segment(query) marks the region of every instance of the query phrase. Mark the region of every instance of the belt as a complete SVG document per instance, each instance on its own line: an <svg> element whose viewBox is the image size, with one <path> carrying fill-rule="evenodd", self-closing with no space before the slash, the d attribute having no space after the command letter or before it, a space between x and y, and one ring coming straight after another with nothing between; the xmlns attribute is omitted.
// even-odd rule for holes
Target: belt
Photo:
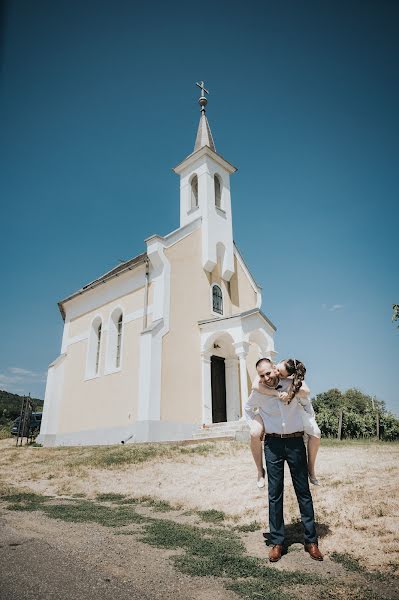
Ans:
<svg viewBox="0 0 399 600"><path fill-rule="evenodd" d="M304 435L304 431L300 431L296 432L287 434L267 433L266 432L265 437L284 438L296 438L301 437Z"/></svg>

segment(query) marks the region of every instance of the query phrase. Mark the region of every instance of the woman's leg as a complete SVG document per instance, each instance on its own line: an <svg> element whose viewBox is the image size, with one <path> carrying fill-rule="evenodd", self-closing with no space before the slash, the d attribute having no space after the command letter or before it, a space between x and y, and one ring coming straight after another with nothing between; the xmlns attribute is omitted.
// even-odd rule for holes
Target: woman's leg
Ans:
<svg viewBox="0 0 399 600"><path fill-rule="evenodd" d="M257 469L258 475L258 484L263 484L259 487L264 487L264 483L265 472L263 467L263 463L262 440L265 432L263 423L262 418L257 414L251 423L250 428L250 446L254 461Z"/></svg>
<svg viewBox="0 0 399 600"><path fill-rule="evenodd" d="M312 480L317 481L315 470L315 464L317 455L320 445L320 438L315 436L310 436L309 434L308 439L308 470L310 479L313 484Z"/></svg>

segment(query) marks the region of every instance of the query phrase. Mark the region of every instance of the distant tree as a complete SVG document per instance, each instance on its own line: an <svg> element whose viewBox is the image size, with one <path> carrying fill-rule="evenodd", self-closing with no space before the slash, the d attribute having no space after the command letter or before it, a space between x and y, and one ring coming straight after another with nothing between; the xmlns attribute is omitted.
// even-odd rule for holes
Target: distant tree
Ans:
<svg viewBox="0 0 399 600"><path fill-rule="evenodd" d="M323 436L332 437L337 437L339 414L342 409L342 438L364 438L376 436L376 418L378 411L380 424L380 438L389 441L399 439L399 419L394 415L386 411L385 402L362 392L354 387L343 392L334 388L315 396L313 404L319 426Z"/></svg>
<svg viewBox="0 0 399 600"><path fill-rule="evenodd" d="M0 390L0 425L13 420L20 415L21 407L22 396L8 392L4 390ZM43 400L32 398L32 401L36 411L41 412L43 405Z"/></svg>
<svg viewBox="0 0 399 600"><path fill-rule="evenodd" d="M344 404L344 400L343 395L339 389L333 388L325 392L319 394L312 400L314 408L316 412L322 408L333 409L337 409L341 408Z"/></svg>
<svg viewBox="0 0 399 600"><path fill-rule="evenodd" d="M396 416L389 412L387 412L381 416L380 420L381 438L388 441L393 441L399 439L399 420Z"/></svg>
<svg viewBox="0 0 399 600"><path fill-rule="evenodd" d="M399 304L394 304L392 308L393 308L393 312L392 319L393 322L399 320ZM398 326L399 328L399 325Z"/></svg>

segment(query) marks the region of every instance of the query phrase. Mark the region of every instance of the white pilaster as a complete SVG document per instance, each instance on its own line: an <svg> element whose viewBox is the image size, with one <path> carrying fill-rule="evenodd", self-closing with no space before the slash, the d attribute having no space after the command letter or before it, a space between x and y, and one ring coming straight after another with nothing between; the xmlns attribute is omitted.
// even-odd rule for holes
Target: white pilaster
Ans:
<svg viewBox="0 0 399 600"><path fill-rule="evenodd" d="M237 358L225 358L226 380L226 397L227 421L235 421L240 419L240 400L239 377L239 363Z"/></svg>
<svg viewBox="0 0 399 600"><path fill-rule="evenodd" d="M240 384L241 404L241 416L244 416L244 408L248 398L247 370L246 363L246 358L248 354L250 343L242 341L233 344L235 352L239 359Z"/></svg>
<svg viewBox="0 0 399 600"><path fill-rule="evenodd" d="M170 306L170 278L171 266L164 253L164 247L159 237L153 236L147 240L147 254L150 261L150 280L154 286L153 303L153 320L152 325L142 332L140 339L139 392L138 421L150 420L159 421L161 413L161 383L162 361L162 338L169 330Z"/></svg>
<svg viewBox="0 0 399 600"><path fill-rule="evenodd" d="M202 379L202 424L208 425L212 423L212 401L211 378L211 352L202 352L201 355Z"/></svg>

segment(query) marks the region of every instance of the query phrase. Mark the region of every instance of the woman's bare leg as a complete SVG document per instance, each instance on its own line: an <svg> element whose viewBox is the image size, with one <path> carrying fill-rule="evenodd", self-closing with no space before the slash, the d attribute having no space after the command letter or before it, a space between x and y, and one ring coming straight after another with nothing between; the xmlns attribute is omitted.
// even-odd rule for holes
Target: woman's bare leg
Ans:
<svg viewBox="0 0 399 600"><path fill-rule="evenodd" d="M320 445L320 438L313 436L308 436L308 469L309 475L311 479L317 480L315 469L316 458Z"/></svg>
<svg viewBox="0 0 399 600"><path fill-rule="evenodd" d="M254 461L257 469L258 475L258 482L262 479L264 479L265 474L263 466L262 440L265 432L263 423L262 418L257 414L251 423L250 430L250 446Z"/></svg>

